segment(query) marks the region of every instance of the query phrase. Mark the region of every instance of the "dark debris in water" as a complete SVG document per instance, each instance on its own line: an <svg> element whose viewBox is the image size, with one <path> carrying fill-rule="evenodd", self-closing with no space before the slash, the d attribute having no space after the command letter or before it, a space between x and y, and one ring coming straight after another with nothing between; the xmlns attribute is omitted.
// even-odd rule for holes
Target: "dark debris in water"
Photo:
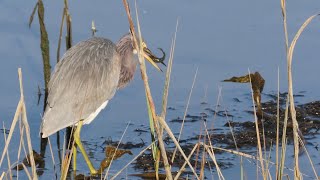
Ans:
<svg viewBox="0 0 320 180"><path fill-rule="evenodd" d="M145 146L145 142L141 139L141 142L136 143L130 142L124 142L126 143L120 142L120 145L119 142L118 141L114 141L111 139L107 139L109 140L105 140L102 144L105 146L109 145L110 146L118 146L118 144L119 144L119 148L124 149L128 149L141 148Z"/></svg>
<svg viewBox="0 0 320 180"><path fill-rule="evenodd" d="M202 121L206 121L209 117L211 117L215 115L221 117L235 117L228 111L215 111L214 109L210 108L205 108L205 112L202 112L198 114L200 115L195 115L187 114L185 118L184 122L190 123ZM178 116L178 117L171 120L170 121L170 122L175 123L181 123L183 122L183 118Z"/></svg>
<svg viewBox="0 0 320 180"><path fill-rule="evenodd" d="M30 158L30 154L29 154L23 159L22 163L19 164L12 169L17 170L19 171L24 169L23 166L23 165L27 167L31 167ZM38 168L43 162L44 164L44 158L34 150L33 149L33 153L35 164Z"/></svg>
<svg viewBox="0 0 320 180"><path fill-rule="evenodd" d="M233 98L234 103L235 102L239 102L237 103L243 102L237 98Z"/></svg>
<svg viewBox="0 0 320 180"><path fill-rule="evenodd" d="M77 174L79 175L75 175L77 176L73 179L78 180L89 180L93 179L89 176L85 176L84 174Z"/></svg>
<svg viewBox="0 0 320 180"><path fill-rule="evenodd" d="M137 170L142 170L145 172L150 172L154 171L154 163L151 151L150 149L149 151L144 153L143 155L139 156L135 163L134 162L133 167ZM199 170L201 163L201 159L203 150L202 146L201 148L200 146L198 156L196 152L193 155L190 161L191 165L193 165L194 168L197 163L197 167ZM172 165L174 167L178 167L180 168L185 162L185 161L183 157L179 151L177 151L174 161ZM188 156L191 152L194 146L194 144L190 144L186 145L182 145L181 147L186 155ZM223 162L223 160L219 161L218 159L218 164L220 168L225 169L230 167L234 165L230 162ZM205 166L205 168L215 167L213 161L210 160L212 159L206 159ZM172 159L173 151L173 149L170 149L166 151L168 158L168 159ZM160 160L160 167L163 167L163 162L164 161ZM184 172L187 173L191 173L189 172Z"/></svg>
<svg viewBox="0 0 320 180"><path fill-rule="evenodd" d="M225 127L209 129L208 130L213 146L229 149L236 149L236 145L242 151L250 151L257 146L257 137L255 123L252 119L251 121L241 122L231 121L225 124ZM320 129L320 100L296 106L297 119L298 119L301 135L304 135L306 141L315 137L315 134L318 134ZM268 147L275 142L276 135L277 105L276 100L272 100L261 104L262 106L262 114L258 114L259 118L263 117L261 121L258 122L261 140L262 142L262 126L264 129L266 145ZM151 150L148 150L135 161L132 165L134 169L141 173L131 175L146 179L154 179L154 162ZM206 108L204 112L194 115L188 114L186 117L186 122L192 123L202 121L209 117L216 115L225 117L226 115L230 116L229 112L223 111L216 111L210 108ZM185 139L180 140L181 147L187 156L191 153L195 143L203 140L203 135L193 135ZM215 154L219 156L218 161L220 168L228 168L234 165L232 162L234 161L233 157L221 155L225 151L215 150ZM141 148L146 146L142 139L141 142L136 143L130 142L124 143L120 143L119 148L126 149ZM198 164L198 168L201 166L201 159L203 151L202 147L200 147L198 155L194 154L190 161L192 165ZM177 151L175 160L172 164L173 168L180 168L185 161L182 155ZM164 138L165 142L167 145L167 151L168 159L172 158L174 144L170 138ZM289 117L287 131L288 143L292 143L292 123ZM119 142L108 139L109 140L104 140L101 146L117 146ZM285 110L280 106L280 129L282 129ZM214 165L210 158L206 158L205 167L208 169L214 167ZM135 129L134 132L143 133L148 133L149 128L142 127L141 128ZM225 128L231 126L233 130L233 134L225 131ZM178 118L171 120L171 122L182 122L182 118L178 116ZM313 147L320 150L319 145L315 144ZM187 169L184 175L192 173ZM163 167L162 159L160 159L160 167ZM287 94L283 93L281 97L285 98ZM129 153L129 151L124 150L122 154ZM280 139L282 134L282 130L280 130ZM237 144L233 143L235 138ZM249 113L253 113L252 111L248 111ZM160 174L160 178L164 175ZM284 99L281 100L285 103Z"/></svg>
<svg viewBox="0 0 320 180"><path fill-rule="evenodd" d="M109 167L111 162L121 157L125 154L133 155L131 154L133 153L129 150L121 149L117 149L116 147L112 146L107 146L105 150L105 159L101 161L101 162L100 166L98 170L98 174L99 174L103 173L105 169Z"/></svg>
<svg viewBox="0 0 320 180"><path fill-rule="evenodd" d="M231 126L233 129L233 136L231 132L217 131L213 131L209 129L209 133L211 136L211 140L213 145L229 149L235 149L236 147L244 149L249 149L253 148L257 146L257 137L255 124L254 120L250 120L252 121L240 122L232 121L225 124L225 128ZM320 133L320 101L314 101L312 102L296 106L296 113L297 119L299 123L300 133L303 139L308 140L315 138L315 135ZM272 100L261 104L263 108L262 114L257 114L258 118L262 119L262 121L258 121L261 142L263 137L262 133L264 129L264 137L266 142L266 146L269 147L272 143L276 141L276 135L277 105L276 101ZM292 121L289 117L287 127L287 131L288 143L292 143L293 132L292 129ZM282 137L283 121L285 112L284 108L280 107L279 111L280 113L280 131L279 133L281 139ZM180 140L180 143L187 143L195 142L199 140L199 135ZM210 108L206 108L206 112L215 113L221 116L226 116L226 112L222 111L217 112ZM288 94L283 92L280 96L281 98L285 98ZM252 114L253 114L253 111L247 111ZM169 141L168 145L173 142ZM234 143L234 138L235 140L237 144Z"/></svg>
<svg viewBox="0 0 320 180"><path fill-rule="evenodd" d="M203 112L204 113L200 113L200 115L193 115L187 114L185 118L184 122L197 122L201 120L207 121L205 120L208 118L208 114L207 114ZM175 123L181 123L183 122L183 118L179 117L176 118L169 121Z"/></svg>
<svg viewBox="0 0 320 180"><path fill-rule="evenodd" d="M305 113L307 117L311 117L315 118L319 120L320 114L320 101L315 101L301 105L298 106L306 111L303 113Z"/></svg>
<svg viewBox="0 0 320 180"><path fill-rule="evenodd" d="M282 93L279 93L279 101L281 105L284 105L286 103L286 99L288 95L288 93L286 92ZM278 98L278 95L276 94L268 93L263 94L270 98L274 101L276 102ZM303 93L304 92L300 92L301 94L294 94L293 96L296 97L303 97L306 96L301 93Z"/></svg>
<svg viewBox="0 0 320 180"><path fill-rule="evenodd" d="M219 110L221 111L217 111L211 108L205 108L205 112L206 111L210 114L219 116L220 117L224 117L228 116L229 117L233 117L233 116L230 112L225 110L226 111Z"/></svg>
<svg viewBox="0 0 320 180"><path fill-rule="evenodd" d="M146 180L149 179L156 179L156 173L154 172L145 172L147 173L135 174L130 174L130 176L134 176L139 177ZM165 180L166 178L166 174L162 174L160 173L158 174L159 180ZM178 178L178 180L182 180L185 178ZM177 173L173 173L174 177L176 174Z"/></svg>
<svg viewBox="0 0 320 180"><path fill-rule="evenodd" d="M320 101L314 101L316 102L309 103L302 105L296 106L296 114L299 125L300 131L300 135L304 136L308 136L308 139L312 139L314 135L319 133L320 127L320 114L317 114L319 110L320 105ZM259 127L260 137L263 137L261 133L264 131L266 143L267 146L270 146L272 142L276 142L277 103L274 101L269 101L262 104L263 110L263 114L256 115L263 120L258 123ZM251 121L243 122L236 122L232 121L230 124L233 129L234 136L236 141L239 148L243 148L248 147L248 148L257 146L257 138L256 131L255 122ZM224 138L219 134L211 134L214 139L215 143L221 144L225 146L225 148L235 148L231 133L227 133ZM292 121L289 117L287 127L287 132L288 142L291 143L293 135L292 126ZM279 134L281 139L282 137L283 122L285 110L282 108L280 108L280 132ZM224 125L229 128L229 123L227 123ZM248 112L253 114L253 111ZM225 140L228 139L229 141Z"/></svg>
<svg viewBox="0 0 320 180"><path fill-rule="evenodd" d="M173 111L177 109L173 107L169 107L166 109L170 110L174 110Z"/></svg>

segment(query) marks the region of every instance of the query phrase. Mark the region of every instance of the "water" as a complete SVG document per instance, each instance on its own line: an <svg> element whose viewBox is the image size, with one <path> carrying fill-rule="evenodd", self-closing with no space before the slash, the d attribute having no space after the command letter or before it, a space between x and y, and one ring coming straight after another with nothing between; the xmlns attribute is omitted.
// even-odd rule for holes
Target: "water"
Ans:
<svg viewBox="0 0 320 180"><path fill-rule="evenodd" d="M179 24L169 98L169 107L175 107L176 111L168 111L168 120L178 117L182 117L196 69L200 68L198 74L189 107L189 114L198 114L204 110L200 103L205 100L212 108L216 104L219 88L222 87L223 106L234 114L241 120L248 120L249 116L242 110L252 110L252 102L250 98L250 88L248 84L221 83L221 80L238 75L243 75L250 71L259 71L265 79L266 83L264 92L269 93L277 90L277 73L279 67L280 75L280 91L287 91L285 50L280 1L256 1L252 0L238 1L165 1L138 1L142 33L150 48L154 50L160 46L169 54L170 45L174 32L177 19L179 17ZM28 20L35 2L11 0L2 0L0 8L0 22L1 30L0 55L2 62L0 69L0 121L4 123L5 127L9 129L19 98L19 89L17 75L17 68L22 67L26 103L33 144L37 151L39 144L38 137L42 107L37 105L37 95L38 85L43 86L42 62L39 44L39 34L38 19L35 18L32 27L28 29ZM107 107L91 125L83 128L82 133L83 141L111 136L113 140L119 140L128 122L132 123L124 137L124 142L142 140L149 142L149 134L139 137L132 130L148 123L143 86L140 76L137 72L134 81L125 89L119 91ZM73 35L74 44L91 36L91 21L94 20L98 29L97 36L107 37L114 41L118 40L123 34L128 32L127 18L121 1L82 1L70 1L70 12L72 17ZM294 92L306 91L305 97L296 99L301 103L319 99L318 66L319 68L320 43L318 39L319 19L316 18L302 35L295 49L293 61L293 68ZM287 3L289 39L291 40L302 23L310 16L319 12L320 2L315 0L305 1L294 0ZM56 59L56 53L63 2L45 1L45 22L49 36L52 67ZM164 75L149 67L150 84L156 105L160 108L164 79ZM199 133L201 124L199 122L186 125L183 138ZM223 171L227 179L238 178L239 172L236 165ZM116 171L133 157L127 155L124 160L115 162L111 168L112 172ZM51 158L47 157L47 170L41 178L45 179L53 174ZM255 178L255 166L249 163L247 179ZM98 165L103 156L101 152L96 152L94 164ZM12 143L11 153L15 156L18 144ZM214 123L218 126L224 124L226 119L221 119ZM172 124L172 130L178 132L179 124ZM233 101L233 97L237 97L243 102L238 104ZM85 171L87 165L80 163L79 169ZM0 148L3 149L4 138L0 138ZM136 173L133 169L128 168L127 173ZM16 134L12 142L19 142ZM309 164L303 155L303 164ZM310 168L306 167L305 171L311 174ZM316 168L319 169L319 162L315 162ZM135 149L134 154L138 153L141 149ZM53 142L53 148L56 153L56 146ZM319 152L310 152L316 156ZM51 139L55 143L55 136Z"/></svg>

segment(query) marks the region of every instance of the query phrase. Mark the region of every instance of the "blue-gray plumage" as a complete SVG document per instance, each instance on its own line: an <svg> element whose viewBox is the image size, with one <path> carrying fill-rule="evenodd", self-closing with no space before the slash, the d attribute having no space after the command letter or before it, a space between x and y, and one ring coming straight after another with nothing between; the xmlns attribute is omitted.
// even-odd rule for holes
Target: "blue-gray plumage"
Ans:
<svg viewBox="0 0 320 180"><path fill-rule="evenodd" d="M47 137L56 132L71 125L76 125L81 120L85 124L90 123L107 104L109 100L113 97L117 89L125 87L133 78L138 61L134 55L134 51L131 34L125 34L116 45L111 41L104 38L94 37L79 43L68 50L56 66L53 74L48 86L49 93L48 97L47 106L44 115L41 129L42 137ZM164 58L156 58L147 47L144 47L144 56L155 66L154 62L163 62Z"/></svg>

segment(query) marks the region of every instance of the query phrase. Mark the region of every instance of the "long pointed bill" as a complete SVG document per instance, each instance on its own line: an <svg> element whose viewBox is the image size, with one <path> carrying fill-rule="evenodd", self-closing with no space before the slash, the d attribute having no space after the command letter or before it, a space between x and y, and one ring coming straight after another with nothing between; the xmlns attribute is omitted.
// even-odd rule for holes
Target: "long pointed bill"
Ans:
<svg viewBox="0 0 320 180"><path fill-rule="evenodd" d="M155 57L153 55L149 49L145 47L143 53L144 58L145 58L158 70L162 72L162 71L152 58L153 57Z"/></svg>

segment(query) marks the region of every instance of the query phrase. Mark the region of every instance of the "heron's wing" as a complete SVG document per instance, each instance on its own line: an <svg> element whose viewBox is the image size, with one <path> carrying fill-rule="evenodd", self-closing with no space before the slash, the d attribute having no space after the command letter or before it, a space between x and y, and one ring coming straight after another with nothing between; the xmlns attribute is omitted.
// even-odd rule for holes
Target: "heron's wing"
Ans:
<svg viewBox="0 0 320 180"><path fill-rule="evenodd" d="M91 39L81 42L74 46L66 52L61 61L57 64L54 72L49 84L49 93L46 110L43 119L42 129L43 137L48 136L68 126L75 124L80 120L83 120L87 118L98 109L100 109L101 105L112 98L116 91L119 79L120 69L120 63L119 56L116 50L116 46L109 40L101 38L91 38Z"/></svg>

